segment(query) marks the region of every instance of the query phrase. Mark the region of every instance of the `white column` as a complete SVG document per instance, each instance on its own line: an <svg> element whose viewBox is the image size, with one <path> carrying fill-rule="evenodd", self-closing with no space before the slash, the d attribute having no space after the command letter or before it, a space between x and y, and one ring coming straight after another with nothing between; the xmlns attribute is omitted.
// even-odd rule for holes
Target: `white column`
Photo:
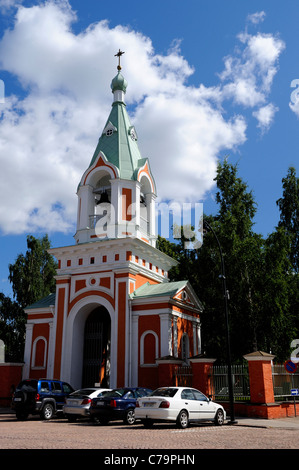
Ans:
<svg viewBox="0 0 299 470"><path fill-rule="evenodd" d="M173 345L174 349L173 353L174 357L178 357L178 336L177 321L177 317L173 317Z"/></svg>
<svg viewBox="0 0 299 470"><path fill-rule="evenodd" d="M132 362L131 367L131 382L130 386L138 386L138 346L139 342L138 331L138 321L139 317L137 316L133 316L132 319L132 339L131 337L132 345L132 356L131 358Z"/></svg>
<svg viewBox="0 0 299 470"><path fill-rule="evenodd" d="M47 370L47 377L50 379L54 378L53 377L53 373L54 361L53 362L54 356L54 343L55 339L53 333L53 321L52 321L50 322L49 323L49 340L48 351Z"/></svg>
<svg viewBox="0 0 299 470"><path fill-rule="evenodd" d="M160 314L160 341L161 357L165 356L172 355L172 334L171 321L171 317L168 313L166 314Z"/></svg>
<svg viewBox="0 0 299 470"><path fill-rule="evenodd" d="M78 223L77 230L83 230L89 227L89 216L94 214L95 200L93 194L93 189L90 185L86 185L80 187L78 194L78 205L79 203L78 212L79 210L78 219ZM79 202L81 199L81 203Z"/></svg>

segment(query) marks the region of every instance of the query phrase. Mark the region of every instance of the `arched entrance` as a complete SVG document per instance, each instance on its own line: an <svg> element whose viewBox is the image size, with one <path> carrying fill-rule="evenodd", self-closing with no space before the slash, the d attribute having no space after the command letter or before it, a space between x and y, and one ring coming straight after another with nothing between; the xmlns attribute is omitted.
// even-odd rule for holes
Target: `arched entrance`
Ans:
<svg viewBox="0 0 299 470"><path fill-rule="evenodd" d="M111 325L110 316L105 307L99 306L92 311L87 318L85 323L84 334L83 361L82 378L82 387L87 387L94 386L95 383L100 383L101 387L106 387L110 385L110 353L111 331Z"/></svg>

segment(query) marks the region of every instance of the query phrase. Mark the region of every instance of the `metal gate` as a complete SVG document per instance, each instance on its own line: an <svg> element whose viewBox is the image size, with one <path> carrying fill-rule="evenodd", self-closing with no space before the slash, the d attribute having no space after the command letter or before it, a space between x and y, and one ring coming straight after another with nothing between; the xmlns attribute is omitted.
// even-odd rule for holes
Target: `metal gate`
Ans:
<svg viewBox="0 0 299 470"><path fill-rule="evenodd" d="M109 382L109 371L107 366L109 362L110 328L110 317L108 312L103 306L93 311L89 316L86 321L84 333L83 371L82 378L82 387L87 387L94 386L95 383L101 383L102 386L107 386Z"/></svg>

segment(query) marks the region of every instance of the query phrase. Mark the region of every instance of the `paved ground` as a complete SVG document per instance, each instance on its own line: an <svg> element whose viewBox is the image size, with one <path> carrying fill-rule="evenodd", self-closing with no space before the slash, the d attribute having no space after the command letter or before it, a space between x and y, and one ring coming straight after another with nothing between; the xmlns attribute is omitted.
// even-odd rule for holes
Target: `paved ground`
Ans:
<svg viewBox="0 0 299 470"><path fill-rule="evenodd" d="M199 425L191 425L187 430L181 430L170 424L157 424L151 429L146 429L140 424L129 426L120 423L113 422L105 426L95 425L87 421L69 423L64 419L55 419L48 421L41 421L37 416L24 421L17 421L14 414L3 410L0 414L0 449L100 449L121 449L130 452L141 450L150 450L150 455L156 455L155 450L168 450L172 455L176 455L180 452L190 450L188 455L192 455L192 450L201 449L299 449L299 417L273 420L237 418L238 423L234 425L225 424L221 428L208 423Z"/></svg>

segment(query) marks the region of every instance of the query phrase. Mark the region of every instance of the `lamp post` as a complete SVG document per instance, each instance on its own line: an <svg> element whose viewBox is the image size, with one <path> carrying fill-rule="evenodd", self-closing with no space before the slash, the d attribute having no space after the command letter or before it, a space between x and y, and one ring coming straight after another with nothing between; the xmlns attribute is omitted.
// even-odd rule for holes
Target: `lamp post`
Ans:
<svg viewBox="0 0 299 470"><path fill-rule="evenodd" d="M226 285L225 267L224 262L221 246L217 236L213 229L205 219L203 222L203 229L212 232L217 242L220 254L221 262L221 276L223 289L224 303L225 312L226 330L227 350L228 372L228 387L229 391L230 413L230 419L229 424L236 424L235 418L234 407L234 399L232 379L231 357L230 344L229 332L228 309L228 291Z"/></svg>

